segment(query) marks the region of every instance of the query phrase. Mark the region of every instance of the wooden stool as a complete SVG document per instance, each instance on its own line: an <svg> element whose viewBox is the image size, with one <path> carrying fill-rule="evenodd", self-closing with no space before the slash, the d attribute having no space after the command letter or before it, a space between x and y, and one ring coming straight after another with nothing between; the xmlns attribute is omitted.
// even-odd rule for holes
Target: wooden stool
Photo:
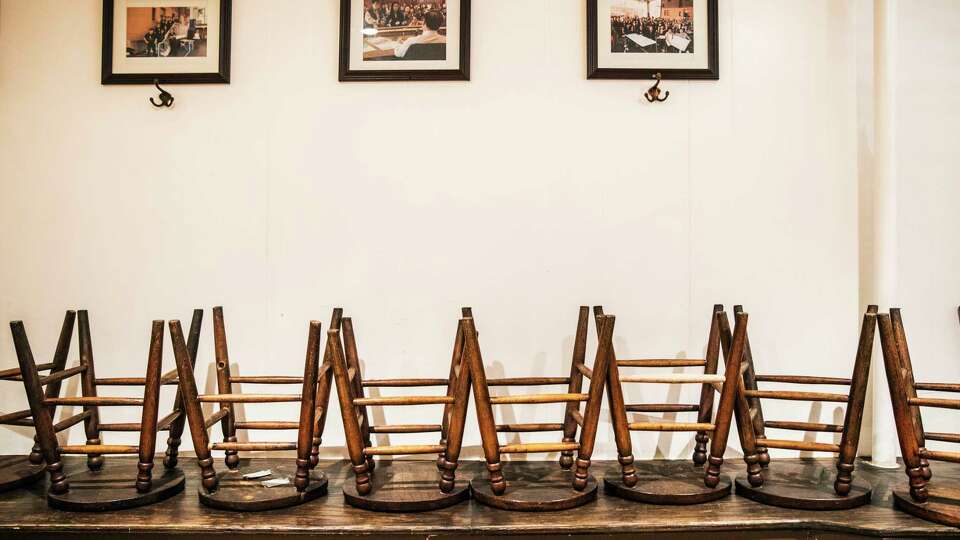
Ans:
<svg viewBox="0 0 960 540"><path fill-rule="evenodd" d="M218 394L199 395L193 372L192 358L184 341L180 321L172 320L169 324L184 402L202 478L199 494L200 501L206 506L235 511L260 511L295 506L326 494L328 481L323 473L311 470L318 464L312 457L316 430L322 430L323 426L316 423L318 403L318 379L322 370L325 392L319 406L325 409L330 387L329 378L330 365L325 363L321 370L319 362L321 331L319 321L310 321L304 372L303 377L249 376L232 376L230 366L222 308L214 307L213 313ZM299 422L265 421L237 421L234 403L277 403L297 401L301 404ZM270 477L245 478L240 469L239 451L291 451L298 452L295 464L272 467ZM237 442L236 431L241 430L298 430L297 442ZM232 384L302 385L301 394L245 394L233 392ZM214 470L211 450L226 451L225 462L228 470L219 474ZM207 429L219 422L224 436L224 442L211 444ZM204 418L200 403L218 403L220 408L209 417ZM285 485L267 487L262 483L268 480L280 480L285 477L294 479Z"/></svg>
<svg viewBox="0 0 960 540"><path fill-rule="evenodd" d="M475 499L487 505L506 510L537 511L561 510L576 507L596 499L598 482L589 474L590 460L594 447L607 366L611 355L609 350L615 319L612 315L598 317L599 339L594 367L590 369L584 364L589 309L581 306L569 377L528 377L497 379L487 379L485 373L473 318L468 316L461 320L461 328L465 341L465 355L472 386L489 478L489 483L475 479L471 482ZM563 403L567 405L563 424L496 424L492 405ZM525 477L503 471L500 456L505 453L537 453L542 452L561 452L560 469L546 477ZM563 433L562 443L499 444L497 432L543 432L558 431ZM544 386L567 385L567 393L505 396L490 396L488 388L496 386ZM590 378L589 393L581 393L583 376ZM577 427L581 427L579 443L575 442ZM579 402L587 402L583 413L579 409ZM575 472L570 473L575 462Z"/></svg>
<svg viewBox="0 0 960 540"><path fill-rule="evenodd" d="M416 512L448 507L468 499L470 495L469 484L455 482L455 472L458 465L466 416L469 382L462 374L463 328L459 328L456 335L448 379L392 379L364 380L360 368L355 336L351 318L343 317L328 332L326 353L332 361L348 451L355 476L355 483L345 483L342 491L349 505L369 510L388 512ZM366 407L379 406L407 406L444 404L442 423L433 425L405 424L371 426ZM371 434L406 434L440 432L439 444L376 446L371 443ZM364 388L391 388L447 387L444 396L413 396L365 397ZM373 456L390 456L411 454L439 454L436 462L393 461L385 464L376 464Z"/></svg>
<svg viewBox="0 0 960 540"><path fill-rule="evenodd" d="M42 454L51 481L46 500L51 507L75 511L109 511L146 505L161 501L184 490L184 474L176 467L178 447L184 424L184 418L179 398L175 402L174 411L158 421L159 389L164 385L177 384L176 371L162 375L163 321L153 321L152 325L146 378L96 378L87 311L79 310L79 331L80 365L41 378L21 321L14 321L11 326L21 371ZM142 408L141 423L100 423L100 406L130 406ZM74 376L79 374L82 397L46 397L42 385ZM82 445L59 445L56 435L58 431L83 420L87 442ZM157 478L152 473L157 434L163 430L169 430L169 438L163 473ZM98 397L97 386L144 386L143 398L115 397ZM65 477L61 458L62 454L87 454L88 471ZM139 446L102 444L101 432L140 432ZM54 425L50 413L52 406L83 406L83 412ZM195 359L203 311L195 309L190 334L190 358ZM104 454L139 455L137 464L121 464L104 469Z"/></svg>
<svg viewBox="0 0 960 540"><path fill-rule="evenodd" d="M748 336L743 349L743 377L735 411L741 442L747 467L747 477L738 477L735 482L736 493L762 503L789 508L812 510L832 510L853 508L869 503L872 491L870 483L852 478L860 433L876 324L877 306L869 306L863 318L852 379L814 376L764 375L756 374ZM840 403L847 403L843 425L814 423L764 420L760 399L771 399ZM829 471L814 462L770 465L768 448L838 453L836 479L831 485ZM841 433L840 445L807 441L768 439L765 433L766 428L814 432ZM849 386L849 393L804 392L758 389L758 382L838 386ZM721 341L726 351L731 340L729 325L721 324ZM735 305L734 312L739 316L743 309Z"/></svg>
<svg viewBox="0 0 960 540"><path fill-rule="evenodd" d="M928 485L933 477L929 464L930 460L960 463L960 452L934 451L926 449L926 440L960 443L960 435L953 433L937 433L924 431L920 408L925 407L960 409L960 399L918 397L917 390L948 393L960 393L960 384L946 383L917 383L915 379L900 309L894 308L889 313L878 316L885 366L906 474L909 479L909 490L893 489L895 507L920 518L960 528L960 480L956 476Z"/></svg>
<svg viewBox="0 0 960 540"><path fill-rule="evenodd" d="M608 364L607 377L609 404L622 474L604 478L605 492L627 499L654 504L698 504L722 498L730 494L732 484L728 478L720 476L739 382L748 315L741 313L737 315L732 350L726 355L725 375L716 374L721 346L719 328L726 315L721 305L713 307L705 359L617 359L611 342L609 346L611 358ZM630 431L676 432L681 431L697 432L692 464L684 466L672 462L650 461L635 463L631 445ZM624 383L701 384L700 404L625 404L622 387ZM627 412L698 412L697 423L628 422ZM619 376L619 367L703 367L703 374L672 374L629 376ZM712 417L715 390L720 390L721 395L715 421ZM598 322L603 315L602 306L593 308ZM713 434L708 467L707 445Z"/></svg>
<svg viewBox="0 0 960 540"><path fill-rule="evenodd" d="M45 468L38 438L34 437L34 446L29 456L11 455L0 456L0 492L6 491L34 483L43 477ZM64 370L67 361L76 315L76 311L66 311L59 338L52 362L38 365L38 371L48 372L48 377L41 377L41 384L46 386L45 398L53 398L59 395L62 379L55 376ZM8 425L33 427L34 423L29 409L0 415L0 425ZM0 371L0 380L13 381L22 381L21 369L16 368ZM54 424L55 431L65 430L83 419L79 415L70 422ZM49 416L55 418L56 406L52 404L49 408Z"/></svg>

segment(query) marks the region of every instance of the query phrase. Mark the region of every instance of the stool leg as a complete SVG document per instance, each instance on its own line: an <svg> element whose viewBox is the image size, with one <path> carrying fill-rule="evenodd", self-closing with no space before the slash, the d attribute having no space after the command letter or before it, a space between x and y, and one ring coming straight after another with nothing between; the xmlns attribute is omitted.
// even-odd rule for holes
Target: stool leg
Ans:
<svg viewBox="0 0 960 540"><path fill-rule="evenodd" d="M164 326L164 322L160 320L154 320L152 326L148 364L144 387L144 402L142 411L139 450L138 474L136 481L136 488L139 493L149 492L152 486L152 473L156 443L160 386L160 379L162 375L162 361Z"/></svg>
<svg viewBox="0 0 960 540"><path fill-rule="evenodd" d="M327 335L327 347L330 352L333 367L348 453L351 461L355 477L357 491L361 495L368 495L372 489L370 475L366 458L364 454L364 443L357 417L357 409L353 403L353 386L350 384L338 330L328 330Z"/></svg>
<svg viewBox="0 0 960 540"><path fill-rule="evenodd" d="M218 481L213 465L214 461L209 450L209 438L206 428L202 409L199 401L193 362L184 340L180 320L170 320L168 325L178 373L179 385L182 395L182 403L190 429L191 437L199 466L201 470L201 485L208 494L216 491L218 487Z"/></svg>
<svg viewBox="0 0 960 540"><path fill-rule="evenodd" d="M864 314L858 347L846 411L837 465L837 476L835 482L835 492L842 497L850 493L852 486L854 466L860 435L863 414L876 327L876 314L869 311Z"/></svg>
<svg viewBox="0 0 960 540"><path fill-rule="evenodd" d="M301 398L301 407L298 431L297 458L297 469L294 482L296 489L300 492L304 492L309 485L311 464L310 460L315 424L317 383L319 364L319 353L321 325L318 321L310 321Z"/></svg>
<svg viewBox="0 0 960 540"><path fill-rule="evenodd" d="M474 396L477 417L492 492L497 495L502 495L506 489L506 484L502 471L502 464L500 460L499 443L482 359L472 318L462 318L461 323L465 341L466 352Z"/></svg>

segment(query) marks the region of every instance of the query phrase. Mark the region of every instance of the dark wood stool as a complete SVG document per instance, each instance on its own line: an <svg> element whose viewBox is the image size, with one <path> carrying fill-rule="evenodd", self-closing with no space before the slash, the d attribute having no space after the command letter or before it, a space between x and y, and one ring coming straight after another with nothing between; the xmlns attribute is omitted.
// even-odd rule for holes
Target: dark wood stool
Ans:
<svg viewBox="0 0 960 540"><path fill-rule="evenodd" d="M94 359L87 311L79 310L79 333L80 366L41 378L22 323L17 320L11 323L19 363L42 454L51 481L46 500L51 507L75 511L109 511L146 505L161 501L184 490L184 475L176 466L178 448L184 425L184 417L179 397L175 402L174 412L158 420L159 395L162 385L177 385L176 370L162 375L163 321L155 320L152 324L146 378L96 378ZM129 406L142 408L141 423L101 423L100 407ZM81 397L47 397L42 386L55 378L62 380L75 375L80 375ZM60 445L56 437L57 430L84 421L86 445ZM143 386L143 398L117 397L101 397L97 395L97 386ZM157 476L152 473L158 431L170 431L163 473ZM138 432L140 436L138 446L102 444L101 432ZM62 454L86 454L88 470L65 477L61 458ZM54 425L50 414L51 406L83 406L83 412ZM190 334L190 358L195 359L203 311L195 309ZM139 455L139 461L134 465L121 464L104 469L104 455Z"/></svg>
<svg viewBox="0 0 960 540"><path fill-rule="evenodd" d="M265 376L233 376L231 372L222 307L214 307L213 314L218 393L199 395L193 371L193 361L184 339L179 321L173 320L169 324L179 376L181 391L202 478L199 494L200 501L206 506L235 511L260 511L295 506L326 494L328 481L323 473L313 470L317 463L317 459L311 459L315 440L324 426L316 424L317 408L325 409L330 387L328 374L331 366L326 362L321 369L319 358L322 325L317 321L310 321L303 377ZM297 402L301 403L299 422L269 421L239 421L234 410L234 403L278 403ZM241 470L239 451L293 451L297 452L295 463L271 467L271 475L246 478ZM237 430L297 430L297 442L237 442ZM282 385L302 385L301 394L246 394L233 392L233 384ZM228 470L218 474L213 467L212 449L226 451L225 462ZM207 430L219 421L225 442L211 444ZM218 410L205 419L201 403L219 403ZM318 381L322 369L325 392L318 406ZM288 483L270 487L262 483L272 480L281 481L286 478Z"/></svg>
<svg viewBox="0 0 960 540"><path fill-rule="evenodd" d="M743 385L738 395L735 413L747 468L747 477L738 477L735 482L736 493L765 504L807 510L832 510L853 508L869 503L873 487L868 482L852 478L859 439L876 325L877 306L869 306L863 317L852 378L756 374L748 336L743 349ZM843 425L803 422L775 421L764 420L760 399L771 399L839 403L847 403ZM838 453L835 482L830 483L831 473L814 461L771 465L767 448ZM810 432L841 433L840 445L807 441L769 439L765 433L766 428ZM832 393L757 389L760 382L850 387L848 393ZM731 340L729 326L720 324L722 346L727 349ZM741 306L734 306L735 315L743 312Z"/></svg>
<svg viewBox="0 0 960 540"><path fill-rule="evenodd" d="M475 499L487 505L506 510L537 511L561 510L576 507L596 499L598 483L589 472L596 436L607 366L611 355L609 350L615 319L612 315L598 317L599 335L596 357L592 370L584 364L589 317L589 309L581 306L569 377L530 377L487 379L485 373L473 317L462 318L461 327L465 341L465 358L468 364L489 478L489 483L476 478L471 483ZM525 404L542 404L563 403L567 405L563 424L496 424L492 405ZM561 452L560 467L552 475L531 477L503 470L500 454ZM547 432L561 431L564 439L558 443L500 444L497 433ZM500 386L547 386L567 385L567 393L555 394L544 393L508 396L490 396L489 388ZM588 393L581 393L583 377L591 379ZM584 411L579 410L580 402L587 402ZM581 438L576 442L578 427Z"/></svg>
<svg viewBox="0 0 960 540"><path fill-rule="evenodd" d="M732 481L720 475L741 374L741 362L746 334L747 316L744 312L737 315L732 347L726 356L724 376L717 374L721 346L720 335L721 322L728 325L722 305L713 307L705 359L617 359L611 342L609 347L611 356L607 371L607 393L622 475L604 478L605 492L627 499L656 504L698 504L722 498L730 494ZM659 461L634 462L630 431L650 432L679 431L697 432L692 464L684 466L675 462ZM700 404L625 404L622 383L673 384L701 384ZM698 412L696 423L628 422L627 412ZM686 367L703 367L703 374L671 374L628 376L619 375L619 367L669 368ZM718 389L721 393L716 419L713 419L714 394ZM598 306L593 309L598 322L603 315L603 307ZM708 467L707 446L711 442Z"/></svg>
<svg viewBox="0 0 960 540"><path fill-rule="evenodd" d="M468 379L462 376L463 336L461 324L456 334L448 379L379 379L363 380L351 317L342 317L339 324L329 329L326 350L332 361L348 451L355 476L355 483L344 483L343 492L346 501L353 506L369 510L388 512L418 512L448 507L470 498L470 489L468 483L457 483L455 476L460 454L468 400ZM442 423L429 425L411 424L371 425L366 407L432 405L444 404ZM440 432L440 441L436 444L374 446L370 434L408 434ZM411 396L365 397L364 388L392 388L446 387L444 396ZM377 464L373 456L417 455L438 454L436 462L395 461Z"/></svg>
<svg viewBox="0 0 960 540"><path fill-rule="evenodd" d="M920 518L960 528L960 481L955 477L930 484L933 475L928 461L940 461L960 463L960 452L934 451L926 448L926 440L954 443L960 443L960 435L954 433L928 432L924 430L920 407L960 409L960 399L919 397L917 391L927 391L947 393L960 393L960 384L950 383L916 383L900 309L894 308L887 314L879 314L878 319L887 377L906 474L909 479L909 489L893 489L894 504L897 508Z"/></svg>
<svg viewBox="0 0 960 540"><path fill-rule="evenodd" d="M45 470L42 453L37 436L29 456L13 455L0 455L0 492L6 491L31 484L41 479ZM58 396L63 378L61 374L66 365L76 316L76 311L66 311L59 338L52 362L41 364L37 366L39 372L47 372L47 377L41 377L41 385L46 386L44 398L54 398ZM27 409L11 413L0 414L0 425L34 427L31 411ZM0 371L0 380L13 381L23 381L20 367ZM54 425L55 432L65 430L83 419L78 414L66 421ZM56 406L52 405L48 406L50 418L55 418Z"/></svg>

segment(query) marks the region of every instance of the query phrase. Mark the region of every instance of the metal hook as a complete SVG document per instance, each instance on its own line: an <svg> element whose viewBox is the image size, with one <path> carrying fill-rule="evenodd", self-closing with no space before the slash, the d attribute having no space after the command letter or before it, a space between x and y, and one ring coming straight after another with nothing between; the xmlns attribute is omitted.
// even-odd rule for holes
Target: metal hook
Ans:
<svg viewBox="0 0 960 540"><path fill-rule="evenodd" d="M661 73L657 72L654 76L656 83L643 95L650 103L659 102L663 102L667 100L670 94L670 91L665 91L663 96L661 99L660 95L662 91L659 87L662 79Z"/></svg>
<svg viewBox="0 0 960 540"><path fill-rule="evenodd" d="M167 91L160 87L158 79L154 79L154 84L160 93L159 98L160 102L155 101L153 97L150 98L150 102L154 106L158 108L163 107L171 107L174 101L174 97Z"/></svg>

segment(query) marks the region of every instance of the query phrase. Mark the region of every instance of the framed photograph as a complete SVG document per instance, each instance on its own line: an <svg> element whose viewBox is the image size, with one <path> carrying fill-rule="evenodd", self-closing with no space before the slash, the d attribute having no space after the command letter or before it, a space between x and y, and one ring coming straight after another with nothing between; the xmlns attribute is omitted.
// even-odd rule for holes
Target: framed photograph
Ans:
<svg viewBox="0 0 960 540"><path fill-rule="evenodd" d="M470 40L470 0L341 0L340 47L339 80L344 81L435 80L469 80Z"/></svg>
<svg viewBox="0 0 960 540"><path fill-rule="evenodd" d="M163 83L230 83L230 31L232 0L103 0L102 84L151 84L156 79Z"/></svg>
<svg viewBox="0 0 960 540"><path fill-rule="evenodd" d="M587 0L587 77L593 79L652 79L659 72L664 79L719 79L718 22L718 0Z"/></svg>

